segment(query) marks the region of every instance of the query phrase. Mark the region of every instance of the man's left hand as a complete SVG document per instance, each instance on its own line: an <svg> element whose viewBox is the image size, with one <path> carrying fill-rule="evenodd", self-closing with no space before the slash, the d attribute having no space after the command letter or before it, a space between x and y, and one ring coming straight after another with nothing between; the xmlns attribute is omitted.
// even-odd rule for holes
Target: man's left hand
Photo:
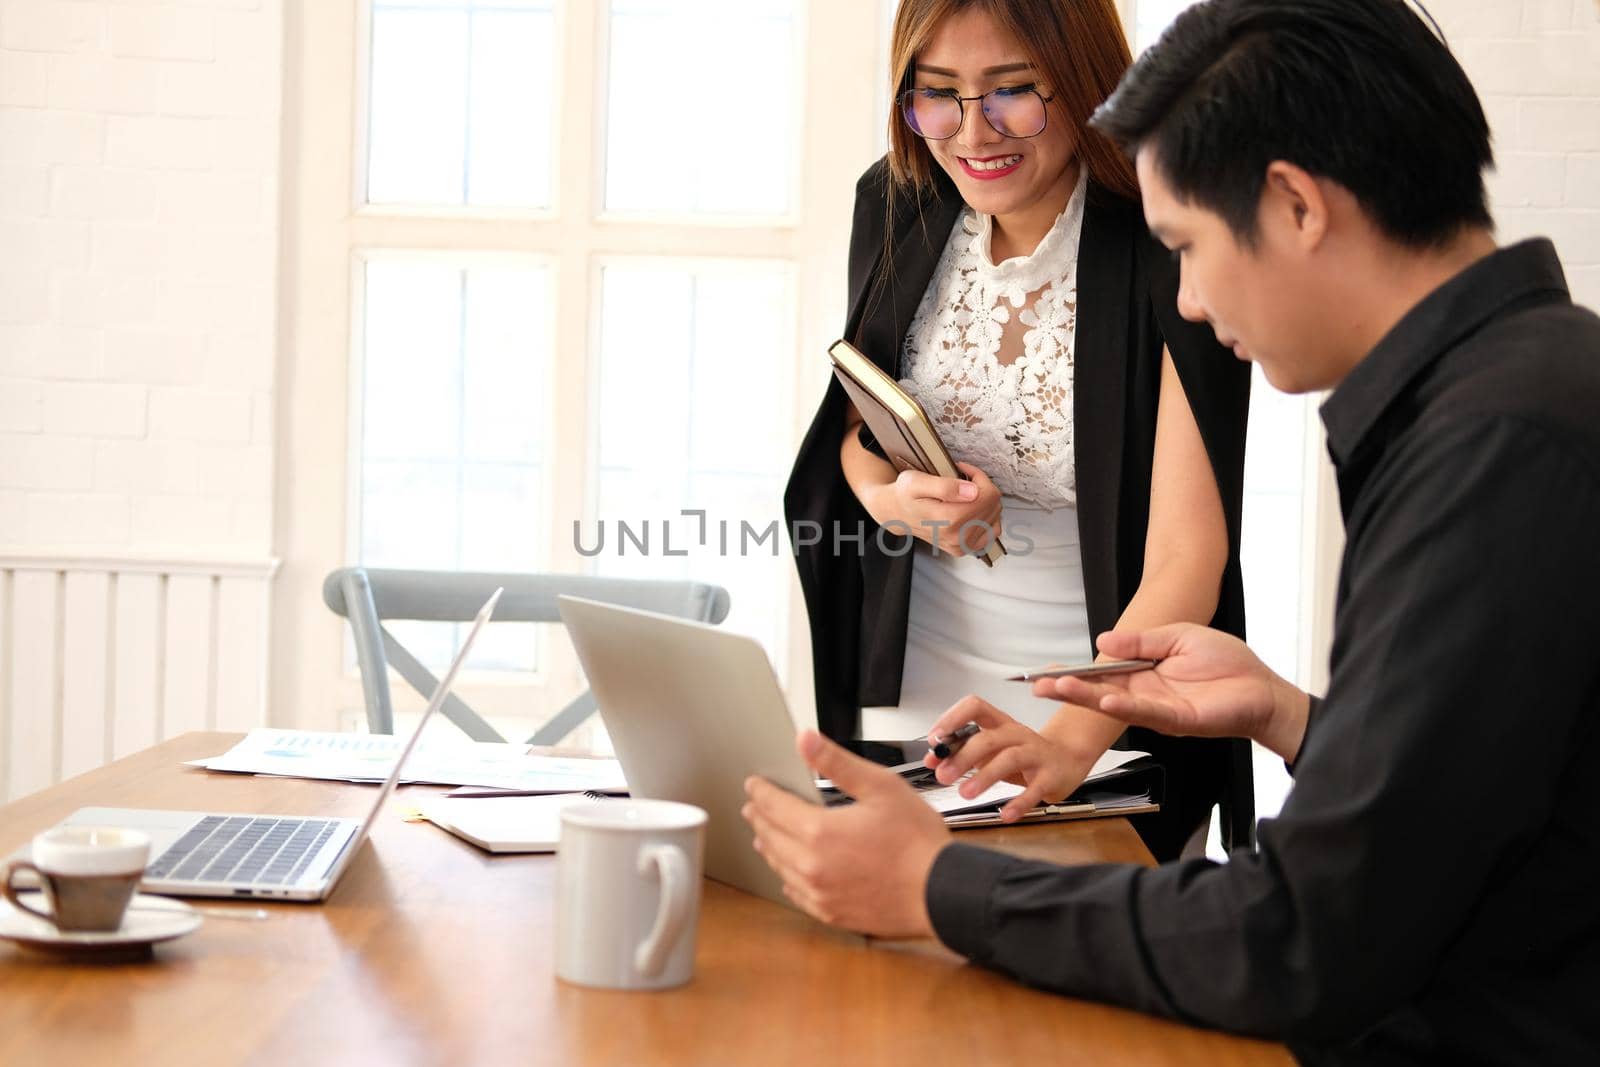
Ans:
<svg viewBox="0 0 1600 1067"><path fill-rule="evenodd" d="M741 812L755 830L755 848L783 880L786 895L802 909L822 921L862 933L884 937L928 937L934 934L925 904L924 891L932 863L951 837L940 816L894 772L860 758L808 729L796 739L800 755L818 776L829 778L856 803L829 809L802 799L756 776L744 783L749 800Z"/></svg>

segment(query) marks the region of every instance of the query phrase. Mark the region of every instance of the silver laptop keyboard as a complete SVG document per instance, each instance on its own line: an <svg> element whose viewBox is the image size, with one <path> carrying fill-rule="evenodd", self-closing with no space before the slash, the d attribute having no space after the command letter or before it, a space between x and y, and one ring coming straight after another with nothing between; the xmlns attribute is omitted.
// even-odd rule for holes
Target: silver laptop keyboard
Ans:
<svg viewBox="0 0 1600 1067"><path fill-rule="evenodd" d="M145 879L244 884L278 885L293 884L339 825L337 821L324 819L205 816L149 866Z"/></svg>

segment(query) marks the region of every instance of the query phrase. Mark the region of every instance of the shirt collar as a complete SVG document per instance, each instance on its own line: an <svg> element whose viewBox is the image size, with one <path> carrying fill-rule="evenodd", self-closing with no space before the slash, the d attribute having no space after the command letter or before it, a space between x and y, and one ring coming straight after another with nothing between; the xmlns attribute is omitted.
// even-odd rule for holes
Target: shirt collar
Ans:
<svg viewBox="0 0 1600 1067"><path fill-rule="evenodd" d="M1564 275L1552 242L1538 237L1495 251L1454 276L1412 308L1345 377L1319 409L1326 429L1329 450L1336 466L1347 462L1389 406L1417 376L1462 339L1521 299L1543 292L1568 296Z"/></svg>

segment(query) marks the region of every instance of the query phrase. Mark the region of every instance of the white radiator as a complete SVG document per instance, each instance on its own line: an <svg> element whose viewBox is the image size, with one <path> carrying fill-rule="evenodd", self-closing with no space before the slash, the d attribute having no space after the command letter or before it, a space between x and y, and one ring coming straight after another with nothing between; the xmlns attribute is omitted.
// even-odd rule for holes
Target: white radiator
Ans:
<svg viewBox="0 0 1600 1067"><path fill-rule="evenodd" d="M0 798L14 799L192 729L242 730L265 724L271 578L277 562L118 558L84 558L0 552Z"/></svg>

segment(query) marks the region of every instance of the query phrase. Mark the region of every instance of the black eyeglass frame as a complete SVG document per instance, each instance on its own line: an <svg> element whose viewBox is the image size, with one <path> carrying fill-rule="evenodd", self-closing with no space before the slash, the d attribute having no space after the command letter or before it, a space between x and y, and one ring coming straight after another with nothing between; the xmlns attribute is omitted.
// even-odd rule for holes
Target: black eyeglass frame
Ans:
<svg viewBox="0 0 1600 1067"><path fill-rule="evenodd" d="M996 94L1022 95L1029 92L1040 100L1044 107L1044 121L1035 133L1025 135L1009 133L999 129L989 117L982 103L979 109L984 121L989 124L992 130L1002 136L1026 139L1039 136L1048 126L1048 105L1055 99L1055 94L1046 96L1034 85L1024 87L999 87L974 96L962 96L951 91L910 88L901 91L896 98L897 108L902 119L913 133L925 140L936 141L949 140L958 135L965 123L966 103L973 101L982 101ZM918 130L907 113L907 108L914 94L927 93L957 102L960 109L960 119L955 130L943 137L933 137Z"/></svg>

